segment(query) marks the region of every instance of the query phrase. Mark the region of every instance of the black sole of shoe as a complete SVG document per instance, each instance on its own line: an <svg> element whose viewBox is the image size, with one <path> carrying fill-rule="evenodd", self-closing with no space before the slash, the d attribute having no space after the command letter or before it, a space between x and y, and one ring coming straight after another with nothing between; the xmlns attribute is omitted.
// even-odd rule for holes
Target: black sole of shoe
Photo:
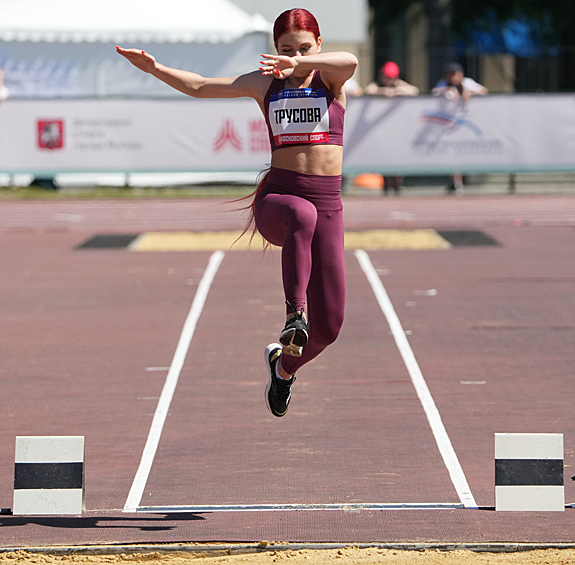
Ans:
<svg viewBox="0 0 575 565"><path fill-rule="evenodd" d="M308 341L308 334L300 330L291 330L281 334L279 340L282 345L287 346L293 345L299 347L303 347L307 345Z"/></svg>
<svg viewBox="0 0 575 565"><path fill-rule="evenodd" d="M300 330L291 330L281 335L279 340L283 347L283 353L290 356L297 357L301 357L303 352L303 347L307 345L308 341L307 333L303 332Z"/></svg>

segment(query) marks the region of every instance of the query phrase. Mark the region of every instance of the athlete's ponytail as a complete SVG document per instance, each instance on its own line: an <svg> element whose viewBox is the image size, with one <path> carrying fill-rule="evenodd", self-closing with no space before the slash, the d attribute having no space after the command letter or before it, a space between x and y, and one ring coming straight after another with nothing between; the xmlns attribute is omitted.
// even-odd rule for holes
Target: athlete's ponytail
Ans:
<svg viewBox="0 0 575 565"><path fill-rule="evenodd" d="M266 168L258 175L257 184L255 191L245 197L235 200L235 202L251 199L251 203L247 206L240 209L248 212L248 217L244 229L239 237L234 241L233 245L251 229L251 233L249 243L250 245L257 232L257 229L255 221L255 209L256 201L258 196L266 185L270 173L270 169ZM271 244L263 238L263 251L267 250Z"/></svg>

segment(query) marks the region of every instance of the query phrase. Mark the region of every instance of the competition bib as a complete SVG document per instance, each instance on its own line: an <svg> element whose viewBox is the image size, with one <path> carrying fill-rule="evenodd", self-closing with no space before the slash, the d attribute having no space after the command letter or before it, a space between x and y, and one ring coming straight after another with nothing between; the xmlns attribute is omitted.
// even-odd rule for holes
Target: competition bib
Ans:
<svg viewBox="0 0 575 565"><path fill-rule="evenodd" d="M326 95L324 89L315 90L307 88L305 89L287 89L271 94L269 109L269 120L276 145L329 142L329 115Z"/></svg>

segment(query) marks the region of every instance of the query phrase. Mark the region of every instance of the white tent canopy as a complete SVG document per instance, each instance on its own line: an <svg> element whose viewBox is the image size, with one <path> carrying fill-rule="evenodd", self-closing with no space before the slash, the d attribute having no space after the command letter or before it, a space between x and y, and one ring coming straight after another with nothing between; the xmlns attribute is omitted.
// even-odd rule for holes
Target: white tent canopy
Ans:
<svg viewBox="0 0 575 565"><path fill-rule="evenodd" d="M60 42L144 42L148 43L181 42L231 42L249 33L271 31L271 24L260 15L247 13L229 0L164 0L157 2L150 0L100 0L96 2L83 0L0 0L0 40L7 41Z"/></svg>
<svg viewBox="0 0 575 565"><path fill-rule="evenodd" d="M268 51L272 25L260 15L247 13L229 0L111 0L0 0L0 68L4 68L5 82L11 96L23 98L117 96L176 96L180 94L148 75L137 70L115 52L115 45L141 48L151 53L161 62L169 66L199 73L205 76L234 76L257 69L261 53Z"/></svg>

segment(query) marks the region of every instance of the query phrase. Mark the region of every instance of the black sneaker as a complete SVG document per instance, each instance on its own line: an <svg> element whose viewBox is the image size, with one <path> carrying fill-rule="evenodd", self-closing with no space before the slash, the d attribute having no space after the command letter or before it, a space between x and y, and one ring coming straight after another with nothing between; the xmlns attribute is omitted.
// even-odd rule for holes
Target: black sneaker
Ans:
<svg viewBox="0 0 575 565"><path fill-rule="evenodd" d="M276 366L279 361L282 352L282 348L278 343L274 343L267 346L265 350L265 358L269 374L269 381L266 387L265 394L266 404L271 413L279 418L286 414L291 397L291 387L296 379L294 374L289 380L278 378L276 374Z"/></svg>
<svg viewBox="0 0 575 565"><path fill-rule="evenodd" d="M307 323L303 316L303 308L298 312L290 302L286 302L292 309L294 313L294 317L287 321L285 326L280 335L279 340L283 347L283 353L292 356L301 357L303 348L308 342L309 332Z"/></svg>

